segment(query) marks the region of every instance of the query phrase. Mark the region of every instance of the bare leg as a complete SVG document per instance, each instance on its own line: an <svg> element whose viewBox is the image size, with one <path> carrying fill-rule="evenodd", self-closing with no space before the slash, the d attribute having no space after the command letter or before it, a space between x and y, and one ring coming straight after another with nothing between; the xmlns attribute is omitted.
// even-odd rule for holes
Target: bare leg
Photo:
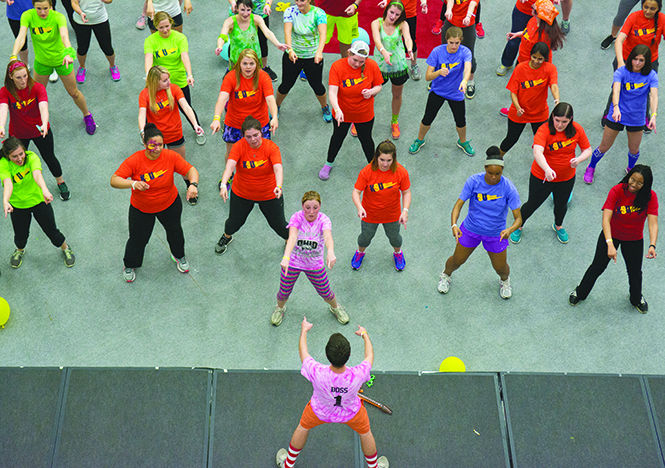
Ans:
<svg viewBox="0 0 665 468"><path fill-rule="evenodd" d="M33 79L44 86L45 88L49 82L49 76L47 75L41 75L34 73L33 75Z"/></svg>
<svg viewBox="0 0 665 468"><path fill-rule="evenodd" d="M279 91L275 91L276 101L276 103L278 107L280 106L287 95L285 94L280 93Z"/></svg>
<svg viewBox="0 0 665 468"><path fill-rule="evenodd" d="M180 155L181 155L183 159L186 159L186 151L185 146L183 143L182 145L175 147L171 147L167 148L170 149L176 152Z"/></svg>
<svg viewBox="0 0 665 468"><path fill-rule="evenodd" d="M28 49L24 50L19 51L19 57L23 63L28 64Z"/></svg>
<svg viewBox="0 0 665 468"><path fill-rule="evenodd" d="M611 32L612 37L616 38L620 30L621 26L618 26L612 25Z"/></svg>
<svg viewBox="0 0 665 468"><path fill-rule="evenodd" d="M392 85L392 115L399 115L402 103L402 96L403 86L398 86Z"/></svg>
<svg viewBox="0 0 665 468"><path fill-rule="evenodd" d="M85 68L85 66L87 55L78 55L77 53L77 57L79 64L79 65L81 68Z"/></svg>
<svg viewBox="0 0 665 468"><path fill-rule="evenodd" d="M638 154L643 134L643 130L638 132L627 132L628 144L629 152L632 154Z"/></svg>
<svg viewBox="0 0 665 468"><path fill-rule="evenodd" d="M509 277L510 269L507 263L507 249L499 253L488 252L492 265L502 281L505 281Z"/></svg>
<svg viewBox="0 0 665 468"><path fill-rule="evenodd" d="M70 73L70 74L60 77L65 88L74 101L85 117L90 114L88 109L86 101L84 96L77 87L75 79L74 73Z"/></svg>
<svg viewBox="0 0 665 468"><path fill-rule="evenodd" d="M226 142L226 149L225 162L227 161L233 144L231 143Z"/></svg>
<svg viewBox="0 0 665 468"><path fill-rule="evenodd" d="M110 68L111 67L115 66L115 54L114 54L110 56L106 56L107 59L109 63Z"/></svg>
<svg viewBox="0 0 665 468"><path fill-rule="evenodd" d="M424 140L425 137L429 130L431 126L427 126L423 124L421 121L419 129L418 138L420 140Z"/></svg>
<svg viewBox="0 0 665 468"><path fill-rule="evenodd" d="M350 48L350 44L344 44L340 42L340 53L342 58L346 58L348 55L348 51Z"/></svg>
<svg viewBox="0 0 665 468"><path fill-rule="evenodd" d="M263 57L261 58L262 64L262 68L265 68L267 65L268 57Z"/></svg>
<svg viewBox="0 0 665 468"><path fill-rule="evenodd" d="M573 0L561 0L562 19L567 22L569 19L573 4Z"/></svg>
<svg viewBox="0 0 665 468"><path fill-rule="evenodd" d="M292 436L290 443L293 448L300 450L304 447L307 441L309 430L305 429L299 424L295 430Z"/></svg>
<svg viewBox="0 0 665 468"><path fill-rule="evenodd" d="M60 247L63 251L67 249L68 247L68 243L67 245L66 240Z"/></svg>
<svg viewBox="0 0 665 468"><path fill-rule="evenodd" d="M466 127L456 127L456 131L457 131L460 142L463 143L467 141L466 138Z"/></svg>
<svg viewBox="0 0 665 468"><path fill-rule="evenodd" d="M362 450L364 455L368 456L376 454L377 452L375 440L371 430L366 433L359 435Z"/></svg>
<svg viewBox="0 0 665 468"><path fill-rule="evenodd" d="M317 99L321 106L321 107L325 107L327 104L327 93L325 94L320 96L316 96Z"/></svg>
<svg viewBox="0 0 665 468"><path fill-rule="evenodd" d="M453 272L466 262L469 257L473 252L476 248L468 248L463 246L458 242L456 245L455 250L452 256L448 258L445 265L444 272L446 275L451 276Z"/></svg>
<svg viewBox="0 0 665 468"><path fill-rule="evenodd" d="M610 128L606 126L604 129L602 137L601 142L598 148L601 153L605 153L611 148L614 143L617 136L618 136L619 132ZM641 139L641 131L640 133L640 141ZM630 138L630 132L629 134L629 140Z"/></svg>

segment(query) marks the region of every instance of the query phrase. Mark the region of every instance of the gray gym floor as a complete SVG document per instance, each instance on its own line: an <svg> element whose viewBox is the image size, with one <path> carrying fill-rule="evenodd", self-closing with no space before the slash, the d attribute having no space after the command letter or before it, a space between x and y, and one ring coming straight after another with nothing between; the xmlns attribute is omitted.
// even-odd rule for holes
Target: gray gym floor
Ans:
<svg viewBox="0 0 665 468"><path fill-rule="evenodd" d="M112 83L104 56L93 39L88 57L88 80L81 88L100 128L94 136L86 135L80 115L61 83L49 84L50 109L57 150L73 199L53 202L58 224L78 256L75 268L65 269L61 256L34 222L22 268L12 271L7 262L14 248L10 220L0 222L0 293L12 306L12 317L0 335L4 366L200 366L233 369L298 369L297 339L303 314L315 325L309 336L310 352L324 360L323 347L330 333L340 331L351 337L357 323L366 327L374 340L377 370L436 370L444 357L458 355L470 371L525 371L665 374L665 352L661 346L665 304L663 259L644 260L644 294L651 308L645 317L629 305L624 264L610 265L589 298L573 309L566 299L591 261L601 221L601 207L609 189L621 178L626 162L626 136L620 135L613 149L600 164L595 185L583 185L581 170L565 222L571 241L560 245L551 229L552 213L549 201L529 220L521 244L508 248L514 298L503 302L498 295L498 279L481 249L454 276L450 293L444 297L436 291L439 272L455 245L449 229L449 214L467 176L483 170L484 149L502 140L507 123L496 112L508 103L507 77L495 76L514 1L483 3L482 19L488 36L475 44L478 62L476 99L467 102L468 134L478 155L468 159L455 146L454 122L447 107L441 111L422 151L416 156L407 154L425 108L426 82L407 82L401 118L402 137L398 143L398 160L410 171L413 198L408 229L403 232L407 269L401 273L394 272L390 245L380 231L370 247L361 272L349 267L360 225L350 197L354 181L364 162L359 143L348 136L329 182L321 182L316 175L324 160L332 128L323 122L314 95L306 83L298 82L282 106L276 141L282 149L285 172L284 192L287 217L297 210L302 192L313 189L321 192L324 212L331 217L338 263L329 274L334 291L352 317L349 326L340 326L304 277L296 284L283 325L276 329L268 323L278 286L283 243L270 229L257 209L222 257L212 250L222 231L228 208L219 197L215 186L222 172L224 145L217 134L199 148L190 127L185 125L188 158L202 174L199 206L184 206L183 220L190 274L180 275L171 261L162 228L157 225L135 283L126 285L121 276L123 250L127 235L129 192L111 189L108 179L125 158L140 148L137 132L137 96L143 86L143 41L148 33L134 28L141 2L115 2L108 6L122 81ZM599 44L609 31L617 2L575 2L570 33L563 49L555 53L562 99L571 102L594 147L601 141L599 121L611 81L612 50L600 51ZM194 71L193 101L204 128L208 130L225 65L212 51L227 9L222 0L194 0L194 12L184 20ZM528 129L508 155L505 173L526 199L531 160L531 134ZM644 136L640 162L653 166L656 192L661 195L663 162L659 159L660 132ZM376 99L375 142L389 137L390 89L386 87ZM5 18L1 18L0 37L8 56L13 39ZM281 53L271 47L268 62L281 76ZM272 13L272 29L282 38L281 12ZM361 341L355 340L351 361L362 359ZM46 183L56 192L55 179L45 170ZM326 69L339 56L327 54Z"/></svg>

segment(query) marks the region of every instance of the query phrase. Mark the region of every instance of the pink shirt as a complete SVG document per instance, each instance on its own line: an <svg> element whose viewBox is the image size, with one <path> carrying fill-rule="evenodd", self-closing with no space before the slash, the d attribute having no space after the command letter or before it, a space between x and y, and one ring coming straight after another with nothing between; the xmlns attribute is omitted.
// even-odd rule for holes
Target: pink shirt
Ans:
<svg viewBox="0 0 665 468"><path fill-rule="evenodd" d="M296 244L291 254L290 263L288 266L303 270L319 270L325 266L324 257L324 243L323 230L331 230L331 220L324 214L319 212L318 217L312 222L307 221L302 210L300 210L292 215L287 227L294 227L298 229L298 235Z"/></svg>
<svg viewBox="0 0 665 468"><path fill-rule="evenodd" d="M353 418L360 409L362 400L356 395L364 383L370 379L371 364L364 359L358 366L346 368L345 372L341 374L334 373L329 366L316 362L312 357L308 357L302 364L301 373L313 386L313 392L310 402L312 408L317 417L325 422L340 423L346 422Z"/></svg>

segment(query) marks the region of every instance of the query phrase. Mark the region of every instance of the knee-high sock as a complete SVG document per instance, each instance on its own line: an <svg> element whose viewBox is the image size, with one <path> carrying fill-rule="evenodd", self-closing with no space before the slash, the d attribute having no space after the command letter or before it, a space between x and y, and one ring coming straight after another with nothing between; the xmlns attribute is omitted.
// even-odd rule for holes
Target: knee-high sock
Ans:
<svg viewBox="0 0 665 468"><path fill-rule="evenodd" d="M593 152L591 158L591 160L588 166L595 169L596 166L598 162L602 159L605 154L605 153L599 151L599 147L597 147Z"/></svg>
<svg viewBox="0 0 665 468"><path fill-rule="evenodd" d="M628 156L628 168L631 169L634 167L640 155L640 154L639 150L636 154L631 154L629 151Z"/></svg>

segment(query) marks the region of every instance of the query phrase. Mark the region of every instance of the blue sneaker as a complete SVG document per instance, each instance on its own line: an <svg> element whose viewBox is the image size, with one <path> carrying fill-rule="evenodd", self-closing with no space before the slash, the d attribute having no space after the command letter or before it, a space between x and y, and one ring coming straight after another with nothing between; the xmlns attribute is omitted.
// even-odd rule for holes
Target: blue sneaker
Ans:
<svg viewBox="0 0 665 468"><path fill-rule="evenodd" d="M353 256L351 262L351 266L353 270L359 270L362 265L363 260L366 253L362 252L356 251Z"/></svg>
<svg viewBox="0 0 665 468"><path fill-rule="evenodd" d="M395 266L395 269L399 272L403 271L405 267L405 260L404 256L403 251L400 250L399 252L395 252L393 253Z"/></svg>
<svg viewBox="0 0 665 468"><path fill-rule="evenodd" d="M554 223L553 222L552 229L555 231L558 241L564 244L568 243L569 239L569 237L566 231L563 227L557 229Z"/></svg>
<svg viewBox="0 0 665 468"><path fill-rule="evenodd" d="M324 122L328 123L332 122L333 117L331 111L330 107L331 106L327 105L324 107L322 107L322 111L323 117Z"/></svg>
<svg viewBox="0 0 665 468"><path fill-rule="evenodd" d="M300 71L299 78L302 81L307 81L307 79L304 69Z"/></svg>
<svg viewBox="0 0 665 468"><path fill-rule="evenodd" d="M520 228L512 232L509 238L511 243L516 244L517 244L521 241L522 233L522 229Z"/></svg>

